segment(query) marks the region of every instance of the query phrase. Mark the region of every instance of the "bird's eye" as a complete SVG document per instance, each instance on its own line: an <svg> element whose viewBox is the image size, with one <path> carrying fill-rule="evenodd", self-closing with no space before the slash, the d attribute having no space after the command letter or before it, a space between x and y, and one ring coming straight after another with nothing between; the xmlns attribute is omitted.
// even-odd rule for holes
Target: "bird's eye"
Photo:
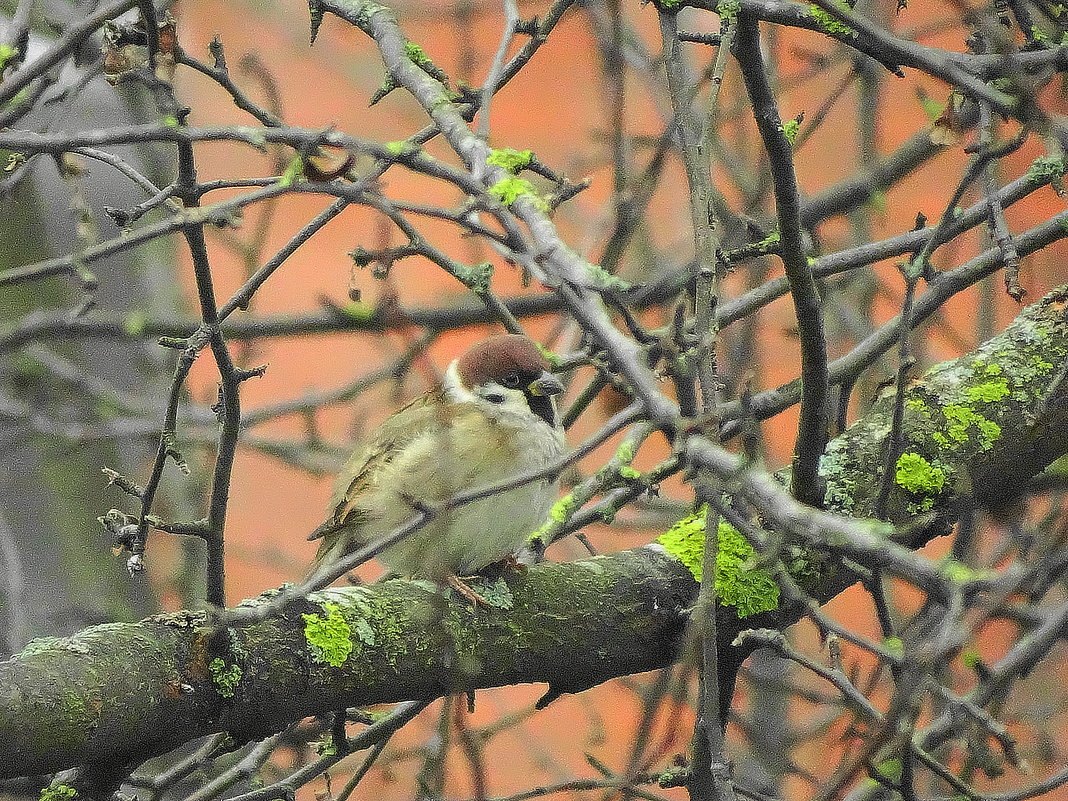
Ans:
<svg viewBox="0 0 1068 801"><path fill-rule="evenodd" d="M505 401L505 397L503 394L492 392L483 393L483 397L488 401L492 403L502 403Z"/></svg>
<svg viewBox="0 0 1068 801"><path fill-rule="evenodd" d="M521 379L518 373L514 372L504 377L501 383L506 387L514 389L520 387Z"/></svg>

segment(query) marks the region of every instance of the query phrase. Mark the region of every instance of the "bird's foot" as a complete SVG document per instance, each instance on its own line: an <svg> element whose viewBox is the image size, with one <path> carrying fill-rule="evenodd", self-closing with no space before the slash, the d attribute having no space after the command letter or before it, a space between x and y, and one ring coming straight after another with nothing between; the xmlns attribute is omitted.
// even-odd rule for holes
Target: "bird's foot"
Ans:
<svg viewBox="0 0 1068 801"><path fill-rule="evenodd" d="M501 567L502 571L509 571L522 574L526 573L529 566L525 563L519 560L518 554L513 553L498 563Z"/></svg>
<svg viewBox="0 0 1068 801"><path fill-rule="evenodd" d="M476 608L479 607L490 608L492 605L474 590L459 577L455 575L449 575L446 581L449 587L453 589Z"/></svg>
<svg viewBox="0 0 1068 801"><path fill-rule="evenodd" d="M494 577L501 576L507 573L514 573L525 574L529 566L519 560L518 555L513 553L506 557L490 564L480 570L479 575L490 577Z"/></svg>

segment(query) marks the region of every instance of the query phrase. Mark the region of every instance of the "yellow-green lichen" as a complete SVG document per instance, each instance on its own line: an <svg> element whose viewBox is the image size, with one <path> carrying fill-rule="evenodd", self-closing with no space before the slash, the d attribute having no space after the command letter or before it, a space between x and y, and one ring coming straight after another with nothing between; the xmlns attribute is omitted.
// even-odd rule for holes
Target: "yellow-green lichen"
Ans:
<svg viewBox="0 0 1068 801"><path fill-rule="evenodd" d="M855 30L845 23L841 21L819 6L814 4L809 4L809 11L810 15L820 28L828 34L842 36L851 36L855 35Z"/></svg>
<svg viewBox="0 0 1068 801"><path fill-rule="evenodd" d="M525 197L531 200L535 207L542 211L548 211L548 205L544 199L538 196L531 182L525 179L513 177L500 180L486 190L488 194L506 205L510 205L520 198Z"/></svg>
<svg viewBox="0 0 1068 801"><path fill-rule="evenodd" d="M965 388L965 395L973 402L995 402L1001 400L1008 395L1010 391L1007 382L1003 379L987 380L982 383Z"/></svg>
<svg viewBox="0 0 1068 801"><path fill-rule="evenodd" d="M415 43L410 41L405 43L405 53L408 59L413 63L419 66L426 66L432 62L422 47Z"/></svg>
<svg viewBox="0 0 1068 801"><path fill-rule="evenodd" d="M302 156L298 154L291 159L283 172L278 178L277 185L282 188L291 186L304 177L304 160Z"/></svg>
<svg viewBox="0 0 1068 801"><path fill-rule="evenodd" d="M0 44L0 72L2 72L13 58L18 55L19 51L17 48L7 44Z"/></svg>
<svg viewBox="0 0 1068 801"><path fill-rule="evenodd" d="M359 301L353 301L339 308L348 317L359 323L366 323L371 321L374 317L376 310L373 305Z"/></svg>
<svg viewBox="0 0 1068 801"><path fill-rule="evenodd" d="M127 314L123 321L123 330L126 335L133 338L140 338L144 333L147 327L148 321L148 317L147 312L141 309L134 309Z"/></svg>
<svg viewBox="0 0 1068 801"><path fill-rule="evenodd" d="M484 293L489 290L494 268L492 262L486 261L472 266L458 265L454 268L457 278L466 286L476 293Z"/></svg>
<svg viewBox="0 0 1068 801"><path fill-rule="evenodd" d="M641 472L629 465L622 465L618 471L620 476L625 479L632 480L640 478Z"/></svg>
<svg viewBox="0 0 1068 801"><path fill-rule="evenodd" d="M900 659L904 657L904 644L900 637L888 637L883 640L883 646L886 651L896 658Z"/></svg>
<svg viewBox="0 0 1068 801"><path fill-rule="evenodd" d="M561 357L545 346L539 343L535 343L539 351L549 363L552 367L559 367L562 363Z"/></svg>
<svg viewBox="0 0 1068 801"><path fill-rule="evenodd" d="M962 585L968 584L972 582L990 577L994 575L991 571L983 570L977 570L954 559L948 558L941 563L940 571L945 578L955 584Z"/></svg>
<svg viewBox="0 0 1068 801"><path fill-rule="evenodd" d="M980 449L984 451L989 450L1001 435L1001 426L994 421L989 420L970 407L962 404L948 404L941 409L948 424L946 431L949 438L959 443L967 443L972 428L977 430Z"/></svg>
<svg viewBox="0 0 1068 801"><path fill-rule="evenodd" d="M78 797L77 791L74 787L64 784L58 784L53 786L42 788L40 792L39 801L72 801Z"/></svg>
<svg viewBox="0 0 1068 801"><path fill-rule="evenodd" d="M898 458L895 470L895 482L908 492L924 495L935 495L941 491L945 484L945 474L942 469L929 463L922 455L911 452L905 452Z"/></svg>
<svg viewBox="0 0 1068 801"><path fill-rule="evenodd" d="M887 779L893 782L900 782L903 768L902 760L895 758L890 758L878 764L875 769L878 774Z"/></svg>
<svg viewBox="0 0 1068 801"><path fill-rule="evenodd" d="M756 557L755 551L742 534L727 522L721 521L719 525L715 583L717 599L722 605L735 607L739 619L778 608L780 589L768 572L751 565ZM686 566L697 581L702 581L705 534L705 512L701 511L678 522L658 538L657 542Z"/></svg>
<svg viewBox="0 0 1068 801"><path fill-rule="evenodd" d="M208 666L209 672L218 694L225 698L233 697L242 675L242 668L236 664L228 666L222 658L213 658Z"/></svg>
<svg viewBox="0 0 1068 801"><path fill-rule="evenodd" d="M416 147L406 140L397 140L386 142L384 146L391 155L400 156L417 150Z"/></svg>
<svg viewBox="0 0 1068 801"><path fill-rule="evenodd" d="M741 5L740 0L721 0L716 5L715 11L720 18L721 26L721 30L727 25L733 22L736 18L741 9Z"/></svg>
<svg viewBox="0 0 1068 801"><path fill-rule="evenodd" d="M576 498L570 493L558 500L551 508L550 513L550 518L557 523L565 522L575 510L576 504Z"/></svg>
<svg viewBox="0 0 1068 801"><path fill-rule="evenodd" d="M1066 163L1064 157L1042 156L1035 159L1028 171L1027 176L1028 177L1045 181L1052 181L1057 179L1064 175L1066 170Z"/></svg>
<svg viewBox="0 0 1068 801"><path fill-rule="evenodd" d="M486 164L501 167L513 175L517 174L530 165L534 155L531 150L518 150L508 147L492 150L486 160Z"/></svg>
<svg viewBox="0 0 1068 801"><path fill-rule="evenodd" d="M782 125L782 132L784 136L791 145L794 144L800 129L800 120L796 119L786 121Z"/></svg>
<svg viewBox="0 0 1068 801"><path fill-rule="evenodd" d="M600 265L586 262L585 266L587 274L590 277L592 286L596 288L609 290L626 291L632 288L632 284L622 279L605 269Z"/></svg>
<svg viewBox="0 0 1068 801"><path fill-rule="evenodd" d="M327 663L334 667L343 665L353 649L352 629L342 613L339 605L331 603L323 603L322 606L325 616L314 614L303 614L305 638L311 647L314 661Z"/></svg>

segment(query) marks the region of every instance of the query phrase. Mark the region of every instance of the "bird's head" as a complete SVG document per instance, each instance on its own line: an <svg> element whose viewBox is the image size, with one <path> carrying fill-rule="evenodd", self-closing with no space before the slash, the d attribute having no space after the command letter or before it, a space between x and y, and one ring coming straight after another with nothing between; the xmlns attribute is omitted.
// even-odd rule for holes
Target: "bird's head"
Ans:
<svg viewBox="0 0 1068 801"><path fill-rule="evenodd" d="M563 391L563 385L549 370L549 362L533 342L525 336L508 334L488 337L476 343L450 365L446 373L445 390L454 401L473 403L494 418L527 417L532 413L554 428L558 424L553 396Z"/></svg>

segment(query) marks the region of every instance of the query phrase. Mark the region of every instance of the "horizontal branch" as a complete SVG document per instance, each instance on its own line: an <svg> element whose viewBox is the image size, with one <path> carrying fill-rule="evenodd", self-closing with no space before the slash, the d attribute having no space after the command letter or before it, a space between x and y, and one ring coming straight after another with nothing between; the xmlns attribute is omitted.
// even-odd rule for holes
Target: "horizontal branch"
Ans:
<svg viewBox="0 0 1068 801"><path fill-rule="evenodd" d="M548 682L552 692L579 691L610 678L660 667L675 659L698 585L681 560L656 545L574 562L546 563L476 586L495 606L478 610L438 594L430 583L399 580L290 598L283 614L238 628L222 629L203 611L151 617L140 623L98 625L68 639L39 640L0 666L0 778L46 772L81 763L132 764L214 731L230 731L238 742L267 735L307 715L378 702L430 698L451 692L524 682ZM703 438L695 436L687 453L693 462L721 473L725 483L761 512L764 523L808 550L828 554L826 569L805 585L815 599L826 600L852 580L849 571L832 569L834 557L882 567L939 598L963 583L978 592L995 580L988 574L967 576L909 552L943 530L967 495L989 502L1003 500L1064 452L1068 437L1068 329L1066 288L1025 309L1011 326L970 354L937 366L910 387L905 402L902 450L888 507L890 523L904 526L917 520L936 521L890 542L890 525L854 519L870 515L884 456L892 394L882 397L869 414L831 443L821 469L828 485L826 512L796 504L780 485ZM799 612L785 609L739 620L731 607L719 608L722 649L744 626L788 626ZM245 604L256 606L278 602L277 589Z"/></svg>
<svg viewBox="0 0 1068 801"><path fill-rule="evenodd" d="M487 611L441 597L431 583L395 580L377 585L325 590L290 606L285 615L228 631L214 628L207 612L187 612L151 617L139 623L94 626L70 638L37 640L14 659L0 664L0 778L47 772L82 763L135 763L211 732L229 731L238 742L263 737L302 717L358 705L436 697L447 693L522 682L546 682L559 691L579 691L616 676L653 669L671 662L685 626L685 613L698 585L683 565L659 549L646 547L569 563L544 563L479 590L498 604ZM269 603L276 591L249 603Z"/></svg>

